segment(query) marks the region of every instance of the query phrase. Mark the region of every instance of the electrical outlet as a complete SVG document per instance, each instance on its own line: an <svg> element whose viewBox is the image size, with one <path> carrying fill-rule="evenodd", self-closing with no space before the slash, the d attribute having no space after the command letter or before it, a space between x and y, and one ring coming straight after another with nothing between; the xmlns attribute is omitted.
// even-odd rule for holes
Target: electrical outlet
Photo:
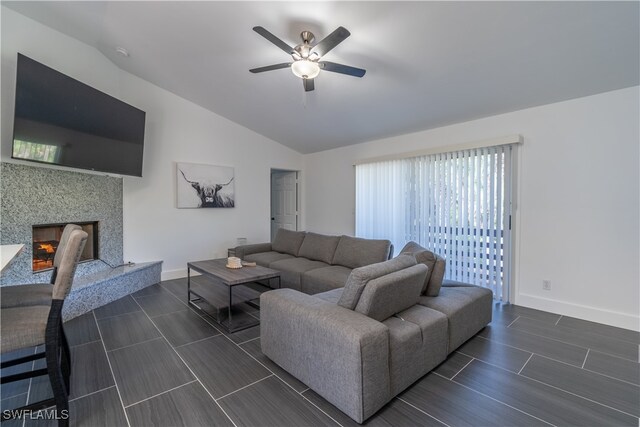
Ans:
<svg viewBox="0 0 640 427"><path fill-rule="evenodd" d="M543 290L551 291L551 281L549 280L543 280L542 282L542 286Z"/></svg>

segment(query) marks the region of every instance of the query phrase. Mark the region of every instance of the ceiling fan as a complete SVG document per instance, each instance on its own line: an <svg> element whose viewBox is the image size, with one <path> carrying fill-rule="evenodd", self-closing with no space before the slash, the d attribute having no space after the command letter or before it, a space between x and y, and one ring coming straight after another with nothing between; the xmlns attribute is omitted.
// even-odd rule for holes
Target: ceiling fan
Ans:
<svg viewBox="0 0 640 427"><path fill-rule="evenodd" d="M339 27L317 44L313 44L315 37L309 30L301 32L302 43L294 47L290 46L261 26L257 26L252 29L291 56L294 61L250 69L251 74L286 68L291 68L293 74L302 79L305 91L314 91L314 78L318 76L320 70L324 70L357 77L365 76L366 70L332 62L319 60L349 36L350 32L343 27Z"/></svg>

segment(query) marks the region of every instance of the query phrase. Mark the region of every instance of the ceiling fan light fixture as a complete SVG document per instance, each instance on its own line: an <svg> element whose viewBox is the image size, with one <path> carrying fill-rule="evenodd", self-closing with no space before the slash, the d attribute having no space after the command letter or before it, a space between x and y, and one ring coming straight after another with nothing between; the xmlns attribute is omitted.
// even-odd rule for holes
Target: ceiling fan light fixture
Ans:
<svg viewBox="0 0 640 427"><path fill-rule="evenodd" d="M307 79L312 79L318 76L320 70L320 66L315 62L304 59L295 61L291 66L291 69L294 75L300 78Z"/></svg>

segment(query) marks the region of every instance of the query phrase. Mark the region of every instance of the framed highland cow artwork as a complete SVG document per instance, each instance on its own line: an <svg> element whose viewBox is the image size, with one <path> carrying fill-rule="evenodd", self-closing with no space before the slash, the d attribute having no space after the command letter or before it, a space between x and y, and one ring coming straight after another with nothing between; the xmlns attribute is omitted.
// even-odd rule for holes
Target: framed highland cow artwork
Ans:
<svg viewBox="0 0 640 427"><path fill-rule="evenodd" d="M234 168L228 167L190 163L176 163L177 195L177 208L231 208L235 206L234 180Z"/></svg>

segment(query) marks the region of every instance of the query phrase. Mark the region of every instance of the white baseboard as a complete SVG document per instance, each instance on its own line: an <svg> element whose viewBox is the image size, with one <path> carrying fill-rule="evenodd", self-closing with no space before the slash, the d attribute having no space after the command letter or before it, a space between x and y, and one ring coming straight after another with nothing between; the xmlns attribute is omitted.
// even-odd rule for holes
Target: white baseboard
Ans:
<svg viewBox="0 0 640 427"><path fill-rule="evenodd" d="M636 315L597 308L595 307L569 303L562 301L544 298L528 294L521 293L517 295L516 304L531 308L568 316L631 330L640 331L640 317Z"/></svg>
<svg viewBox="0 0 640 427"><path fill-rule="evenodd" d="M169 280L178 279L187 277L187 270L188 269L184 268L183 269L167 270L163 270L161 274L161 279L162 281ZM191 275L193 276L201 275L200 274L192 270Z"/></svg>

